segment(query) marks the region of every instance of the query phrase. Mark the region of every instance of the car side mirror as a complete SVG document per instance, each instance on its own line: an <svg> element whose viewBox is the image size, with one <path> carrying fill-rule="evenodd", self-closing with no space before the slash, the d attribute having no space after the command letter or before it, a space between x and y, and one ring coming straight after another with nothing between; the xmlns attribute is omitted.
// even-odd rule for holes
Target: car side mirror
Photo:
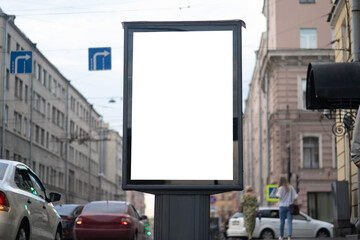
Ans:
<svg viewBox="0 0 360 240"><path fill-rule="evenodd" d="M147 220L149 218L145 215L144 215L140 217L140 220Z"/></svg>
<svg viewBox="0 0 360 240"><path fill-rule="evenodd" d="M50 199L49 197L50 202L55 202L60 201L61 197L61 194L55 192L51 192L49 193L50 197Z"/></svg>

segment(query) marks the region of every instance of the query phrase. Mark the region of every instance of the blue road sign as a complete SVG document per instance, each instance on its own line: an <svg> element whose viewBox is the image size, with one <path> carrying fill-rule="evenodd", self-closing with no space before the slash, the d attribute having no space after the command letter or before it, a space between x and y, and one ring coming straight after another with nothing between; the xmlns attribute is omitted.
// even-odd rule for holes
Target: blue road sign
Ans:
<svg viewBox="0 0 360 240"><path fill-rule="evenodd" d="M11 60L10 65L10 73L13 74L25 74L32 73L32 52L30 51L12 51L10 57Z"/></svg>
<svg viewBox="0 0 360 240"><path fill-rule="evenodd" d="M89 48L89 71L102 70L111 70L111 48L109 47L105 47L107 48Z"/></svg>

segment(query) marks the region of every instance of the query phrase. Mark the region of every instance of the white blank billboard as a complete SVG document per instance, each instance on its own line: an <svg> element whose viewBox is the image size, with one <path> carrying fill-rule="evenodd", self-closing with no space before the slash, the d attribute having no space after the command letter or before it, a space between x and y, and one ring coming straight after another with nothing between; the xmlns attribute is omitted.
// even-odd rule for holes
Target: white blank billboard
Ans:
<svg viewBox="0 0 360 240"><path fill-rule="evenodd" d="M207 31L163 32L133 32L133 50L131 116L131 180L233 180L233 84L233 31Z"/></svg>

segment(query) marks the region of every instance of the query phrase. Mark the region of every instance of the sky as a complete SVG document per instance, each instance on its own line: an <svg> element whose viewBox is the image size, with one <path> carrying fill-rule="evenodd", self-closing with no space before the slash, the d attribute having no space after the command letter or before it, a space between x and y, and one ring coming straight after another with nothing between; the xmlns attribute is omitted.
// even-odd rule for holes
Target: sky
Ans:
<svg viewBox="0 0 360 240"><path fill-rule="evenodd" d="M118 130L122 135L123 53L123 33L122 22L131 21L175 21L198 20L223 20L242 19L246 24L246 29L243 29L243 98L246 98L255 63L255 52L259 46L261 33L265 30L265 19L262 13L263 0L143 0L56 0L0 0L0 7L6 13L16 16L15 23L30 40L37 44L37 48L46 56L71 83L94 107L97 112L102 115L105 122L109 124L111 129ZM102 71L88 71L88 49L96 47L111 47L112 70ZM116 103L108 103L112 98Z"/></svg>
<svg viewBox="0 0 360 240"><path fill-rule="evenodd" d="M7 14L16 16L15 23L20 29L54 65L88 101L103 118L105 123L109 124L110 128L116 130L122 135L123 55L123 31L122 22L135 21L176 21L199 20L226 20L241 19L247 24L242 33L243 63L243 101L248 95L248 89L252 76L255 63L255 52L259 47L261 33L265 31L266 23L262 12L263 0L114 0L0 0L0 7ZM102 71L88 71L88 49L96 47L111 47L112 70ZM115 99L115 103L108 102Z"/></svg>

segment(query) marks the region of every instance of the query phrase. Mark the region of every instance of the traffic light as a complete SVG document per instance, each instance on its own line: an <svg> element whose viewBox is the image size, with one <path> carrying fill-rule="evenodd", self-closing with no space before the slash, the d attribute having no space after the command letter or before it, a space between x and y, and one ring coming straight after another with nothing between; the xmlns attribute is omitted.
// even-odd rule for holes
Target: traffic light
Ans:
<svg viewBox="0 0 360 240"><path fill-rule="evenodd" d="M299 187L300 181L299 176L300 175L296 174L296 191L298 194L300 190Z"/></svg>
<svg viewBox="0 0 360 240"><path fill-rule="evenodd" d="M145 223L145 233L147 236L151 236L151 232L149 230L149 223Z"/></svg>

